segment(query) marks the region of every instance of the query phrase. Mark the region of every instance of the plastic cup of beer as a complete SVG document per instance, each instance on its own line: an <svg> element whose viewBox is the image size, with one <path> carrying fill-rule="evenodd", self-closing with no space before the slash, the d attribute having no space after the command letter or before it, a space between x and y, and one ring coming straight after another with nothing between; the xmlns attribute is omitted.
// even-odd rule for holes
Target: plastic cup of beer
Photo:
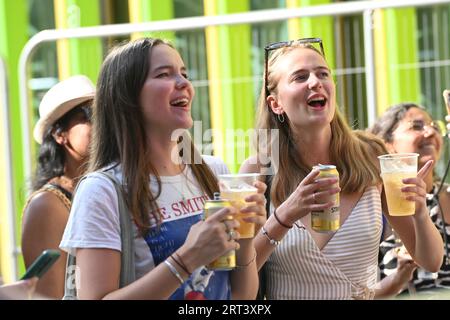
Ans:
<svg viewBox="0 0 450 320"><path fill-rule="evenodd" d="M417 177L417 171L418 153L395 153L393 154L387 154L378 157L380 162L381 170L381 176L383 180L388 209L391 216L405 216L414 215L415 211L415 202L407 200L406 199L407 194L401 193L401 188L406 185L401 181L406 178Z"/></svg>
<svg viewBox="0 0 450 320"><path fill-rule="evenodd" d="M248 173L246 174L226 174L218 176L219 180L220 192L222 200L228 200L238 211L236 218L239 222L241 226L236 230L240 233L240 238L253 238L255 234L255 223L244 222L243 218L254 215L254 213L241 213L240 209L255 203L245 201L246 197L257 193L257 188L253 186L253 183L258 180L259 174Z"/></svg>

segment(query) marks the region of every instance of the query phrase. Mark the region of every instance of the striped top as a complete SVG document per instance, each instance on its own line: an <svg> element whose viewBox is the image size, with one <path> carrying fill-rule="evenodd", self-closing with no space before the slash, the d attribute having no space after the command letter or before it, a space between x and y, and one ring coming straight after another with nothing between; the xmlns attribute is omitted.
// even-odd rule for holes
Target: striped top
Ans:
<svg viewBox="0 0 450 320"><path fill-rule="evenodd" d="M366 299L373 298L373 289L377 280L377 259L382 226L380 194L375 185L367 188L341 227L334 235L321 251L307 229L295 228L290 229L279 246L274 251L265 265L267 277L267 289L266 294L268 299Z"/></svg>

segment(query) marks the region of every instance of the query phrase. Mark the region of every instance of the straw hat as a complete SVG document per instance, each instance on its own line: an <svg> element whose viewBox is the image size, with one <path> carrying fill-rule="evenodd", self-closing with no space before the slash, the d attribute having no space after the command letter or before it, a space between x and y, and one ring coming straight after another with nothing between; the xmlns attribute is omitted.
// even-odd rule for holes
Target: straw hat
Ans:
<svg viewBox="0 0 450 320"><path fill-rule="evenodd" d="M53 86L44 96L39 107L39 113L40 117L34 128L34 139L40 144L42 143L44 132L60 118L69 111L78 105L86 101L94 99L95 93L95 86L87 76L77 75L64 80Z"/></svg>

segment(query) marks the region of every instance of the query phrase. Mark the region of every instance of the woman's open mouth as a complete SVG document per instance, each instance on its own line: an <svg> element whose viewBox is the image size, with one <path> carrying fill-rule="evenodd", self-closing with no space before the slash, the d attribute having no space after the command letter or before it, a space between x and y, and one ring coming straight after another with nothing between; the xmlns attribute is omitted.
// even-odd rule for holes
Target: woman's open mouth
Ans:
<svg viewBox="0 0 450 320"><path fill-rule="evenodd" d="M316 96L314 97L313 97L307 101L307 104L312 107L316 109L321 109L326 106L327 100L325 97L321 96Z"/></svg>

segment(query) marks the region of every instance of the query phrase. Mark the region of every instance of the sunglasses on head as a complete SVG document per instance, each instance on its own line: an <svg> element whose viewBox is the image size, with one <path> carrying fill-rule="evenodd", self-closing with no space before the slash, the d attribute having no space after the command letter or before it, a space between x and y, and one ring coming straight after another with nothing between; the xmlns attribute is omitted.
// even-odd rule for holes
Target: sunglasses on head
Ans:
<svg viewBox="0 0 450 320"><path fill-rule="evenodd" d="M269 95L269 90L267 85L268 83L268 64L269 56L270 52L281 48L288 47L295 45L304 44L306 45L311 44L309 45L319 44L320 48L320 52L325 59L325 55L324 50L321 38L301 38L303 39L291 40L289 41L275 42L268 45L264 48L265 52L265 93L267 98Z"/></svg>

